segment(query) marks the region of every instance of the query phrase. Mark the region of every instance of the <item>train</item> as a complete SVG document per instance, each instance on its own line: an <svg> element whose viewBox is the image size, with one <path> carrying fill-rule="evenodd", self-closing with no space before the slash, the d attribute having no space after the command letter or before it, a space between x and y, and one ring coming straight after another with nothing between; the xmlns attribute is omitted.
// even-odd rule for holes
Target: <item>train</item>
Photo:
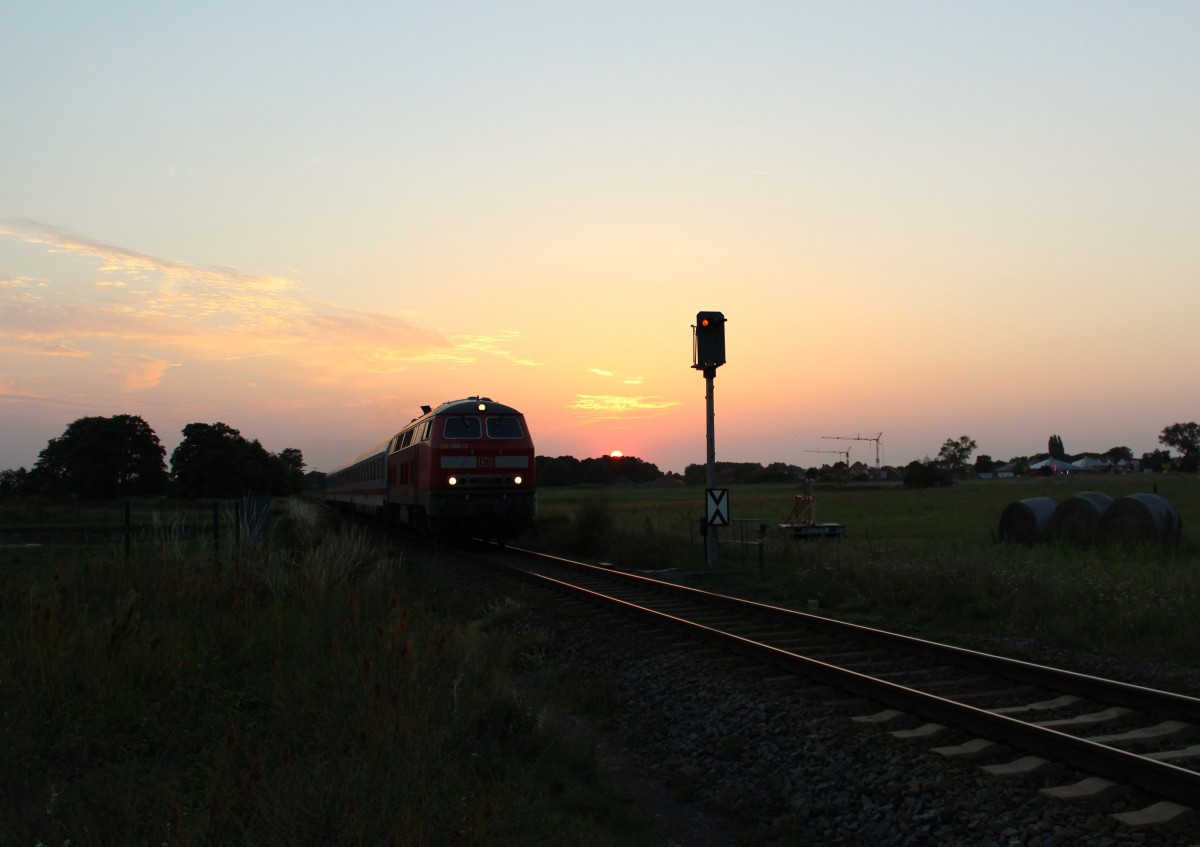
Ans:
<svg viewBox="0 0 1200 847"><path fill-rule="evenodd" d="M533 525L537 510L534 445L522 412L481 395L445 402L435 408L421 406L421 413L393 436L361 453L325 476L324 499L334 507L383 518L389 522L435 533L496 539L502 543Z"/></svg>

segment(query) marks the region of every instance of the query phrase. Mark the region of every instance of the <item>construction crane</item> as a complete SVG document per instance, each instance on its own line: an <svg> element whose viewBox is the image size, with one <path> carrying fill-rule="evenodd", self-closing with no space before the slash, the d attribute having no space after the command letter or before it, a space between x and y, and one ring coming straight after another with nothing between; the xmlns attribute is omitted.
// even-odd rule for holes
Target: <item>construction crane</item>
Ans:
<svg viewBox="0 0 1200 847"><path fill-rule="evenodd" d="M846 464L848 470L850 463L850 449L848 448L844 450L807 450L804 452L813 453L826 453L844 455Z"/></svg>
<svg viewBox="0 0 1200 847"><path fill-rule="evenodd" d="M879 474L881 465L880 456L880 443L883 432L879 432L874 435L867 435L857 434L853 436L838 437L834 436L822 436L822 438L841 441L850 440L871 441L875 442L875 451L876 455L875 466L877 474Z"/></svg>

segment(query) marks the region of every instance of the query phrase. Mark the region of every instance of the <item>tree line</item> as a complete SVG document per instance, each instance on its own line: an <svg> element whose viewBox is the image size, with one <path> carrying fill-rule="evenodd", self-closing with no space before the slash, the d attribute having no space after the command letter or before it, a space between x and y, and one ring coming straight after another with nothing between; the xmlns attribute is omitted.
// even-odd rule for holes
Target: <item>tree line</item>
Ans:
<svg viewBox="0 0 1200 847"><path fill-rule="evenodd" d="M305 474L302 450L290 447L274 454L225 423L190 423L182 429L183 439L172 453L168 469L166 452L153 429L138 415L79 418L42 450L32 469L0 470L0 496L26 495L96 499L170 495L191 498L232 498L249 493L300 494L309 483L318 483L324 474ZM656 465L632 456L606 456L588 458L536 456L538 485L548 486L662 483L706 485L707 467L703 464L688 464L683 474L660 471ZM904 469L904 483L915 486L944 485L969 468L977 473L989 473L1003 464L982 453L971 463L978 443L965 435L947 439L936 457L911 462ZM1140 465L1142 470L1196 472L1200 463L1200 423L1186 422L1164 427L1158 442L1179 452L1176 458L1165 448L1142 454ZM784 463L716 462L717 485L766 483L821 478L822 471ZM1087 455L1098 455L1114 462L1134 459L1129 447L1114 447L1100 454L1068 455L1060 435L1050 435L1047 453L1009 459L1015 474L1029 474L1029 466L1045 456L1066 460ZM844 478L850 470L843 461L828 470L835 477Z"/></svg>
<svg viewBox="0 0 1200 847"><path fill-rule="evenodd" d="M550 487L576 485L599 485L660 482L667 484L705 485L706 481L706 464L689 464L682 474L661 471L656 465L632 456L602 456L595 458L578 459L572 456L547 457L536 456L537 481L539 486ZM797 479L806 473L805 469L780 462L768 464L741 462L715 462L717 483L723 485L780 482Z"/></svg>
<svg viewBox="0 0 1200 847"><path fill-rule="evenodd" d="M1061 436L1053 433L1049 438L1046 453L1015 457L1003 464L982 453L971 464L971 457L977 447L975 440L965 435L947 439L936 457L913 461L905 468L904 481L906 485L919 487L951 484L955 475L969 469L978 474L990 473L1007 464L1015 475L1029 475L1033 464L1048 458L1069 462L1088 457L1104 459L1114 464L1133 461L1133 451L1127 446L1112 447L1102 453L1085 452L1073 455L1068 454ZM1163 428L1158 440L1164 447L1177 449L1180 455L1176 459L1168 449L1158 449L1143 453L1138 466L1142 471L1163 472L1175 470L1194 473L1200 468L1200 423L1189 422L1173 424Z"/></svg>
<svg viewBox="0 0 1200 847"><path fill-rule="evenodd" d="M268 452L257 439L248 441L238 430L223 423L190 423L182 429L183 439L171 454L169 469L166 460L166 451L154 430L138 415L118 415L110 417L84 417L72 422L60 436L49 441L32 468L0 471L0 496L23 495L101 500L169 495L186 498L232 498L250 494L295 495L305 488L303 451L288 447L278 453Z"/></svg>

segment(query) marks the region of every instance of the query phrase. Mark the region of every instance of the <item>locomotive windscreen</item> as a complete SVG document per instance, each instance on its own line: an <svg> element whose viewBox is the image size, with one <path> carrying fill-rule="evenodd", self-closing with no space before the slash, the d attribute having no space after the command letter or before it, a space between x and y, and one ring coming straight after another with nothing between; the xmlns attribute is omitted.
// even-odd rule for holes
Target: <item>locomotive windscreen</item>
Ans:
<svg viewBox="0 0 1200 847"><path fill-rule="evenodd" d="M497 439L517 439L523 437L523 431L518 419L510 416L504 417L487 417L487 433L490 438Z"/></svg>
<svg viewBox="0 0 1200 847"><path fill-rule="evenodd" d="M478 418L470 417L450 417L445 420L444 435L447 439L473 439L481 437L481 426Z"/></svg>

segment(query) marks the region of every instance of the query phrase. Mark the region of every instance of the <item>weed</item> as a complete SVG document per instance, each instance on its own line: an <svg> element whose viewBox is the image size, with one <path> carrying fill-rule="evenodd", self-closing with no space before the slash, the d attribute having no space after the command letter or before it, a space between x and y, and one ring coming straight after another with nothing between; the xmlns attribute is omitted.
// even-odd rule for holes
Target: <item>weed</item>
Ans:
<svg viewBox="0 0 1200 847"><path fill-rule="evenodd" d="M1035 496L1052 496L1061 501L1077 491L1103 489L1116 496L1147 488L1145 478L1116 476L1087 479L1044 479L978 482L937 489L912 489L875 485L817 488L817 520L844 523L848 534L840 540L791 541L774 529L790 511L798 487L782 485L745 485L730 491L732 518L768 525L760 577L757 545L740 545L734 527L722 529L719 573L707 571L694 525L703 504L702 489L615 488L601 491L575 488L542 491L541 510L551 527L561 527L563 515L578 515L574 527L604 525L604 531L587 533L592 558L634 569L684 568L704 587L802 609L815 599L821 612L872 623L946 632L1004 634L1125 656L1200 665L1200 625L1187 610L1187 599L1200 594L1197 545L1186 538L1176 550L1150 545L1133 548L1047 544L1030 547L1002 545L995 541L1000 514L1009 502ZM1175 504L1190 527L1189 516L1200 513L1200 480L1190 476L1154 477L1160 493ZM535 538L535 546L555 552L574 549L579 542L554 529Z"/></svg>
<svg viewBox="0 0 1200 847"><path fill-rule="evenodd" d="M446 604L435 614L413 575L438 563L413 563L404 551L387 551L361 531L340 531L300 504L280 504L270 530L255 547L221 542L228 555L214 561L212 548L189 538L185 521L162 520L154 529L156 542L138 544L129 560L103 543L86 548L78 560L57 549L54 567L6 573L0 587L1 711L6 744L0 758L0 843L63 845L137 843L426 844L651 843L641 825L599 781L594 766L546 734L531 711L513 698L510 667L539 663L546 636L531 626L524 601L500 597L462 617L465 603Z"/></svg>

